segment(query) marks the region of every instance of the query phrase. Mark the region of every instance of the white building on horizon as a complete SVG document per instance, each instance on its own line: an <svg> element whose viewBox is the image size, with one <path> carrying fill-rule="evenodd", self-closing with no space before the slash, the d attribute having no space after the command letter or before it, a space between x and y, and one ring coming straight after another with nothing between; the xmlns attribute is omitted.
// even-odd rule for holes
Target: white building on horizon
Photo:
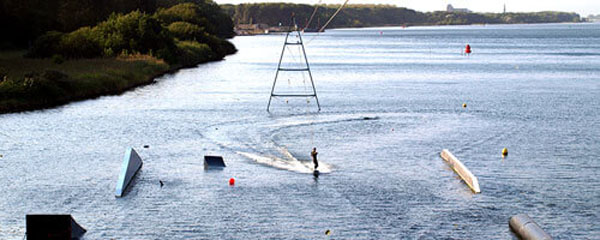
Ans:
<svg viewBox="0 0 600 240"><path fill-rule="evenodd" d="M446 11L451 13L454 12L469 13L473 12L472 11L466 8L455 8L450 4L447 5L447 9Z"/></svg>
<svg viewBox="0 0 600 240"><path fill-rule="evenodd" d="M600 22L600 14L596 15L590 15L587 17L587 21L590 22Z"/></svg>

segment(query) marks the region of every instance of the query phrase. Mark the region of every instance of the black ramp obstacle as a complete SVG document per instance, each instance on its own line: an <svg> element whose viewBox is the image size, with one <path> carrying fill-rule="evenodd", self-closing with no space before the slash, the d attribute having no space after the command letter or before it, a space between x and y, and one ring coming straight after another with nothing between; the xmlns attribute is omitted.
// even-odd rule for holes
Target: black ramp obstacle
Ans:
<svg viewBox="0 0 600 240"><path fill-rule="evenodd" d="M26 215L26 235L28 240L37 240L41 239L54 240L61 240L80 239L84 234L87 231L82 227L73 219L71 215Z"/></svg>
<svg viewBox="0 0 600 240"><path fill-rule="evenodd" d="M205 169L216 168L222 168L226 167L223 157L219 156L204 156L204 167Z"/></svg>

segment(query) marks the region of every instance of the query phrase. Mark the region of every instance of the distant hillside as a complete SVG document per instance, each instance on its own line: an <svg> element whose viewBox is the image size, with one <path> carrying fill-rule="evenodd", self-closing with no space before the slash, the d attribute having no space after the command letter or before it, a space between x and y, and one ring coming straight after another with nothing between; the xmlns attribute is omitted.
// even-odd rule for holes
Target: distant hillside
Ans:
<svg viewBox="0 0 600 240"><path fill-rule="evenodd" d="M427 14L404 8L400 8L389 5L347 5L330 24L328 28L351 27L360 27L409 24L412 25L419 25L428 21ZM232 17L234 24L257 23L267 24L271 26L275 26L281 23L285 25L289 24L291 14L295 13L298 25L304 27L314 10L314 6L302 4L278 3L256 3L258 4L221 5L221 8ZM324 24L333 14L340 5L326 5L320 7L309 28L317 28Z"/></svg>
<svg viewBox="0 0 600 240"><path fill-rule="evenodd" d="M523 13L456 13L458 12L452 13L441 11L436 11L438 12L427 13L429 17L429 24L440 25L488 24L511 24L534 23L549 23L572 22L580 22L581 20L580 16L576 13L556 12L547 11L545 12Z"/></svg>
<svg viewBox="0 0 600 240"><path fill-rule="evenodd" d="M475 24L498 24L531 23L581 22L581 19L577 13L555 12L515 13L464 13L440 11L424 13L409 9L387 5L362 5L349 5L330 23L329 28L354 27L416 25L452 25ZM231 16L235 25L251 23L267 24L271 26L276 26L280 24L289 25L291 13L295 13L298 25L303 28L314 10L314 6L302 4L280 3L257 3L233 5L229 4L221 5L222 9ZM340 5L326 5L320 7L309 28L316 28L324 24Z"/></svg>

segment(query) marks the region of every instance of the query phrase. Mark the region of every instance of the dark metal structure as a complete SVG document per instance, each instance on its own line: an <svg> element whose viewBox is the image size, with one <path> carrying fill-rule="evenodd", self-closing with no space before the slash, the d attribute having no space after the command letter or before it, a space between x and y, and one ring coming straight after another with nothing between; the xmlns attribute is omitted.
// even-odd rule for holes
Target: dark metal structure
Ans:
<svg viewBox="0 0 600 240"><path fill-rule="evenodd" d="M279 61L270 96L267 108L267 112L270 112L270 107L273 97L315 97L319 112L321 109L317 95L315 86L309 64L306 54L304 45L300 31L296 24L295 18L292 18L292 25L286 35L281 55ZM275 88L280 72L308 72L308 74L312 88L312 94L275 94ZM282 68L282 61L288 45L296 45L301 47L301 51L304 60L305 66L300 68ZM291 32L296 32L298 35L298 41L294 42L289 42L289 37Z"/></svg>

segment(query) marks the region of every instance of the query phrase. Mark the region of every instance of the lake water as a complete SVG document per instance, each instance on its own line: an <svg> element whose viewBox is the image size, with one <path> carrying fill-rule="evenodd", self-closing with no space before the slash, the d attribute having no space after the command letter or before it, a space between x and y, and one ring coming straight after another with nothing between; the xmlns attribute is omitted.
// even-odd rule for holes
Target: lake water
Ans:
<svg viewBox="0 0 600 240"><path fill-rule="evenodd" d="M236 37L232 41L240 51L222 61L206 64L157 79L157 83L124 94L80 102L53 109L0 116L0 239L23 239L26 214L69 213L87 230L85 239L403 239L515 239L508 226L509 217L523 212L529 215L556 239L598 239L600 235L600 44L600 24L549 24L545 25L506 25L330 30L320 35L304 35L322 111L317 114L315 100L300 98L275 98L270 114L265 111L284 37L280 35ZM123 154L128 146L134 147L145 161L126 197L113 197ZM443 148L449 149L478 177L482 192L474 195L439 156ZM304 91L310 88L306 80L284 75L275 90ZM203 155L223 155L228 166L223 171L204 171ZM321 177L313 178L309 154L313 146L319 151ZM469 57L460 55L467 42L474 52ZM505 146L510 153L504 160L500 154ZM298 51L291 49L292 58L299 58ZM235 187L227 184L231 177L236 179Z"/></svg>

